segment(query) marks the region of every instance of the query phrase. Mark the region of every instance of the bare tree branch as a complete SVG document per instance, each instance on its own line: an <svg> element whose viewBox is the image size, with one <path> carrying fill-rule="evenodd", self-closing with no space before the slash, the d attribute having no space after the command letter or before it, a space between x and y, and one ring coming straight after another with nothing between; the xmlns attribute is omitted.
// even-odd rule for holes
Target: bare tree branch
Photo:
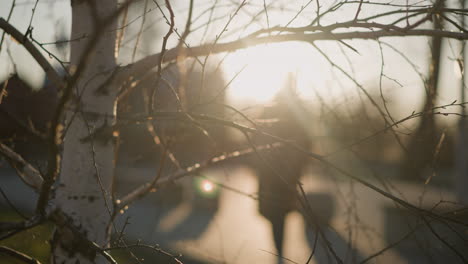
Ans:
<svg viewBox="0 0 468 264"><path fill-rule="evenodd" d="M174 173L168 176L163 178L156 183L151 182L145 183L139 186L124 196L118 199L118 207L121 209L137 200L141 198L149 191L153 189L157 190L163 186L190 175L195 175L202 170L219 163L227 161L244 156L253 154L256 151L252 148L242 150L233 152L213 158L201 164L197 163L189 167L181 169ZM257 146L256 149L260 151L278 147L282 144L279 143L273 143L275 144L261 146Z"/></svg>
<svg viewBox="0 0 468 264"><path fill-rule="evenodd" d="M0 253L2 253L26 263L31 264L42 264L39 261L25 254L13 249L6 246L0 246Z"/></svg>
<svg viewBox="0 0 468 264"><path fill-rule="evenodd" d="M37 63L41 66L45 73L48 77L57 87L61 87L63 81L62 79L53 67L37 48L34 45L28 38L28 35L24 35L4 19L0 17L0 28L13 37L19 43L25 47L27 51L31 54Z"/></svg>
<svg viewBox="0 0 468 264"><path fill-rule="evenodd" d="M468 33L444 30L428 29L411 29L407 30L394 26L379 26L385 29L370 32L360 31L337 33L328 32L306 33L304 28L297 29L293 28L289 29L290 34L270 35L261 37L249 36L230 42L214 44L206 44L194 47L181 49L175 48L167 50L164 54L163 62L169 62L176 59L178 52L182 52L188 57L194 57L205 56L214 53L230 52L267 43L276 43L297 41L308 42L312 43L316 41L331 40L372 39L374 40L386 37L409 37L411 36L442 37L463 40L468 40ZM132 76L139 78L151 69L159 64L161 54L159 53L144 58L132 64L125 66L118 79L125 80ZM339 28L334 26L322 27L326 31ZM353 24L342 25L343 28L353 27ZM359 23L354 23L355 27L360 27ZM362 27L369 28L369 24ZM379 25L373 22L374 27Z"/></svg>
<svg viewBox="0 0 468 264"><path fill-rule="evenodd" d="M20 155L7 146L0 142L0 152L3 156L7 158L12 167L15 168L19 176L23 182L32 188L36 191L40 190L43 182L43 178L40 172L33 166L28 162L23 159Z"/></svg>

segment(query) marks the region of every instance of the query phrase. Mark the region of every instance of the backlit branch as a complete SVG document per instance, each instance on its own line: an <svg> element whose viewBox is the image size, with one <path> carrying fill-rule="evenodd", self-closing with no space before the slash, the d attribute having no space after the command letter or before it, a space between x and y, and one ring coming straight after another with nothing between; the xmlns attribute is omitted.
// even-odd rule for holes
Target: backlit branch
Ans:
<svg viewBox="0 0 468 264"><path fill-rule="evenodd" d="M432 212L418 207L397 197L392 194L385 191L365 180L339 167L331 162L325 157L309 151L286 139L260 131L254 128L247 127L234 122L213 117L204 115L199 115L193 114L192 117L199 121L204 121L234 128L239 130L244 133L254 133L271 138L288 146L300 152L309 157L317 160L328 167L353 180L359 183L389 199L397 203L401 206L410 210L418 214L418 215L451 222L464 226L468 226L468 225L462 221L441 215L436 214ZM129 194L120 200L120 204L125 205L141 197L142 193L147 193L148 183L139 187ZM436 111L439 109L444 109L450 106L463 106L467 103L456 104L454 101L452 104L436 107L434 108L435 112L427 112L413 113L408 117L396 122L393 126L397 123L401 123L414 118L422 116L426 114L434 114L449 115L446 113ZM171 176L160 181L159 184L168 183L191 174L202 168L200 164L195 164L194 166L175 174L177 176ZM164 113L158 113L160 117L165 117L175 119L181 118L184 119L185 117L183 113L173 112L168 112ZM210 160L204 167L212 164ZM390 129L387 126L385 130ZM256 147L254 151L259 150ZM155 188L160 187L157 184Z"/></svg>
<svg viewBox="0 0 468 264"><path fill-rule="evenodd" d="M197 163L189 167L181 169L167 177L163 178L156 183L154 182L148 182L141 185L118 200L117 206L121 209L139 199L152 190L156 190L168 184L185 177L191 175L195 175L202 170L220 163L244 156L253 154L255 150L253 148L249 148L244 150L236 151L230 153L215 157L201 164ZM255 147L258 152L259 151L267 150L273 148L279 147L282 144L278 143L267 145Z"/></svg>
<svg viewBox="0 0 468 264"><path fill-rule="evenodd" d="M359 39L366 40L374 40L387 37L408 37L413 36L440 37L464 40L468 40L468 33L433 29L411 29L407 30L394 26L382 27L383 29L369 32L363 31L344 32L338 33L327 32L307 33L303 30L289 29L290 34L271 35L258 37L254 36L248 36L234 41L215 44L206 44L194 47L181 49L175 48L167 50L164 54L163 62L169 62L173 61L177 58L178 52L182 52L188 57L193 57L206 56L212 53L232 52L238 50L263 44L271 43L292 42L296 41L312 43L316 41L332 40L330 41L351 40ZM156 67L161 59L161 52L142 59L132 64L125 66L119 77L122 81L127 79L131 76L139 78L152 68ZM350 24L342 28L354 27ZM354 26L358 27L360 23L358 23ZM366 23L370 25L376 23Z"/></svg>
<svg viewBox="0 0 468 264"><path fill-rule="evenodd" d="M41 264L41 262L25 254L8 247L4 246L0 246L0 253L7 255L22 262L30 264Z"/></svg>
<svg viewBox="0 0 468 264"><path fill-rule="evenodd" d="M20 155L4 144L0 143L0 152L9 162L12 167L16 169L18 175L24 183L31 187L36 191L40 190L43 180L43 178L40 172L33 166L28 162L23 159Z"/></svg>
<svg viewBox="0 0 468 264"><path fill-rule="evenodd" d="M5 32L10 35L19 43L25 47L26 49L45 72L47 76L57 87L61 87L62 82L62 78L61 78L53 67L42 54L34 45L28 38L28 35L24 35L4 19L0 17L0 28Z"/></svg>

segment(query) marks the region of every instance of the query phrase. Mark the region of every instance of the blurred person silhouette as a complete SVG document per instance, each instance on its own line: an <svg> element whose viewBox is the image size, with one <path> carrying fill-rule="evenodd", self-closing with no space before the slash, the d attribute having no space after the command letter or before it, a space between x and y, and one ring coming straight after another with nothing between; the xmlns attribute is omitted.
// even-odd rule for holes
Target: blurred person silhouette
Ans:
<svg viewBox="0 0 468 264"><path fill-rule="evenodd" d="M288 213L296 209L296 203L297 197L296 184L300 177L307 162L307 156L293 148L287 144L283 144L282 146L261 152L254 166L259 180L259 212L263 216L271 223L274 242L278 255L278 262L282 264L284 231L285 219ZM309 130L307 126L311 123L305 120L307 113L296 91L294 76L290 75L287 84L278 93L272 106L265 108L264 113L262 117L265 121L263 126L258 127L263 131L288 140L304 149L308 149L310 144ZM267 144L275 142L260 135L259 137L254 139L254 144Z"/></svg>

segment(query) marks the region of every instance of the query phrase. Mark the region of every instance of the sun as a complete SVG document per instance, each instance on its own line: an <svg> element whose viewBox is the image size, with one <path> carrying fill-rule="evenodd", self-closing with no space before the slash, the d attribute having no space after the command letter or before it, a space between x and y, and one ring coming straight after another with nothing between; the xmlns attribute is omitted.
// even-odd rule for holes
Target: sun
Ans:
<svg viewBox="0 0 468 264"><path fill-rule="evenodd" d="M278 43L258 46L238 51L228 56L224 64L224 70L227 80L233 79L227 91L229 98L234 101L244 101L260 103L264 103L270 101L281 88L285 85L288 75L292 73L295 74L298 86L298 92L305 97L310 96L312 92L310 86L314 79L320 78L320 74L314 62L314 55L310 47L303 43Z"/></svg>

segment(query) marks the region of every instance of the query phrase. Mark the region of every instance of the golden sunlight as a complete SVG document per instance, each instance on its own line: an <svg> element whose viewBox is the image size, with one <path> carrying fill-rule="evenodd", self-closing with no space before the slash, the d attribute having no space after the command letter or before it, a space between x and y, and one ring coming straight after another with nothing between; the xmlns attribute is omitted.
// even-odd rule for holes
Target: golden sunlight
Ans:
<svg viewBox="0 0 468 264"><path fill-rule="evenodd" d="M228 95L231 100L239 102L247 101L252 102L263 103L271 100L279 90L285 85L289 73L295 73L296 77L298 92L304 97L310 97L313 93L311 87L317 85L324 81L314 53L309 45L302 43L279 43L259 46L235 52L227 57L224 64L224 69L227 81L235 78L228 89Z"/></svg>

